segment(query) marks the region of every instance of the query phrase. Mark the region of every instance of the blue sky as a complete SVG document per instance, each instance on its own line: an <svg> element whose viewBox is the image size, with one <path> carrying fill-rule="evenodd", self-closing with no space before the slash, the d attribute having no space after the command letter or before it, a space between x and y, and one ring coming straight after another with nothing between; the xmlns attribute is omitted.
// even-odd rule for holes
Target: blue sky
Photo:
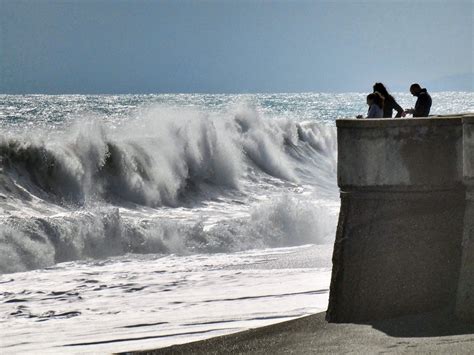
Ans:
<svg viewBox="0 0 474 355"><path fill-rule="evenodd" d="M405 90L415 80L434 90L472 90L473 54L473 1L451 0L440 1L410 0L364 1L339 0L327 1L250 1L228 0L213 1L89 0L0 0L0 93L76 93L247 92L367 91L375 81L383 81L393 90Z"/></svg>

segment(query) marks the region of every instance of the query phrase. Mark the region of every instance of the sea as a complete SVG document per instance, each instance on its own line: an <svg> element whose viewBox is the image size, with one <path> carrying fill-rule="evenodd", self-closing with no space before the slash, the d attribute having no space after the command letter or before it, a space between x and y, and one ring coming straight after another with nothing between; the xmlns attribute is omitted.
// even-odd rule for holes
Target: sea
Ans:
<svg viewBox="0 0 474 355"><path fill-rule="evenodd" d="M245 330L324 311L328 301L332 251L339 210L339 194L336 177L337 159L337 140L335 120L367 113L366 93L301 93L297 94L242 94L58 95L0 95L0 353L5 354L98 354L157 348ZM433 94L432 114L474 112L474 92L438 92ZM413 107L415 99L408 93L394 93L403 108Z"/></svg>

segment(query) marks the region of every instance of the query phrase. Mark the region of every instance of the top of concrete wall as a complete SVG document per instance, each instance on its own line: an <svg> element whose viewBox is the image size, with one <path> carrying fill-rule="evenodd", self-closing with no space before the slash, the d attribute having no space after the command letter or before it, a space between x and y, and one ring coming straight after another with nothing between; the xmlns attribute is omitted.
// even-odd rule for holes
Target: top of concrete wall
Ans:
<svg viewBox="0 0 474 355"><path fill-rule="evenodd" d="M422 126L434 126L457 125L463 124L462 123L464 116L474 120L474 114L471 116L454 115L450 116L435 116L428 118L408 118L386 119L339 119L335 121L338 128L360 128L383 127L399 127Z"/></svg>
<svg viewBox="0 0 474 355"><path fill-rule="evenodd" d="M472 155L469 151L463 160L463 125L474 123L474 114L460 114L447 116L434 116L429 118L403 119L347 119L337 120L338 134L338 184L342 190L361 189L371 189L378 190L388 188L404 190L409 189L419 190L448 189L462 184L465 176L474 176L474 127L472 136L473 144L469 145L464 141L465 147L472 147ZM463 164L472 156L472 162L469 160L469 169L463 173Z"/></svg>
<svg viewBox="0 0 474 355"><path fill-rule="evenodd" d="M462 115L463 123L472 124L474 123L474 113L470 113L472 114L465 114L463 117Z"/></svg>

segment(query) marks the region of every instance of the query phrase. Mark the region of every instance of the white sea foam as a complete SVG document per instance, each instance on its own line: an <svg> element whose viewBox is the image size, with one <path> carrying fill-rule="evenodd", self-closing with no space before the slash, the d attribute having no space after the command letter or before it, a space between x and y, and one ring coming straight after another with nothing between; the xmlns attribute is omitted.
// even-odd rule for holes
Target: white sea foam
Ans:
<svg viewBox="0 0 474 355"><path fill-rule="evenodd" d="M5 272L15 272L51 266L59 262L92 258L99 259L131 253L138 254L177 254L231 252L257 248L278 247L307 244L319 244L330 243L334 235L337 212L337 203L322 204L302 197L298 198L285 195L279 198L274 198L250 208L248 216L237 218L223 218L213 224L205 223L201 215L198 220L173 219L169 216L151 216L131 217L125 210L123 217L118 208L106 210L102 208L85 211L79 211L47 217L9 217L0 228L0 271Z"/></svg>
<svg viewBox="0 0 474 355"><path fill-rule="evenodd" d="M156 255L142 256L124 256L107 260L58 264L54 267L33 272L0 275L0 322L2 354L34 353L61 354L108 353L153 348L225 334L323 311L327 306L331 248L327 245L290 248L257 250L234 253L160 257Z"/></svg>

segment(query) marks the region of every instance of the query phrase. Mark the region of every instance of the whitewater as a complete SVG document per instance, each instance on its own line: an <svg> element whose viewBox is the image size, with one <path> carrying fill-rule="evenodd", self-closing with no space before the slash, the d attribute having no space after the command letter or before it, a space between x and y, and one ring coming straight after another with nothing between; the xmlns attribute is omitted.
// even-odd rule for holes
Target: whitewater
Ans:
<svg viewBox="0 0 474 355"><path fill-rule="evenodd" d="M339 208L336 168L337 155L336 118L354 117L367 111L364 93L329 94L308 93L300 94L211 95L197 94L125 95L58 95L0 96L0 328L2 353L101 353L153 348L225 334L323 311L327 305L332 250ZM474 111L474 93L444 92L433 94L433 115ZM400 93L395 97L405 109L414 106L413 96Z"/></svg>

